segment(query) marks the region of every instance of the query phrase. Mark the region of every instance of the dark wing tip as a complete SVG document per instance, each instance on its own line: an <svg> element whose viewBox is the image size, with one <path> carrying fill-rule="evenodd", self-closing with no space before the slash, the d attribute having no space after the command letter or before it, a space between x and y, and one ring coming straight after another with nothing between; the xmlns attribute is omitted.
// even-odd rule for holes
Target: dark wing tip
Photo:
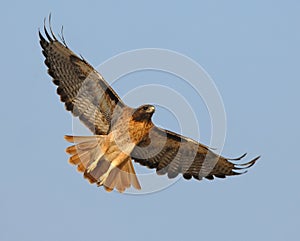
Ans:
<svg viewBox="0 0 300 241"><path fill-rule="evenodd" d="M215 177L220 178L224 178L228 176L234 176L241 175L247 173L249 168L253 166L260 157L261 156L258 156L248 162L239 164L235 164L231 163L233 166L232 168L225 173L218 173L210 174L204 178L211 180ZM243 154L243 155L237 158L233 159L226 159L228 160L232 160L236 161L241 159L247 155L245 154Z"/></svg>
<svg viewBox="0 0 300 241"><path fill-rule="evenodd" d="M228 160L235 161L241 160L243 158L248 154L246 153L245 153L239 157L235 158L227 158Z"/></svg>
<svg viewBox="0 0 300 241"><path fill-rule="evenodd" d="M62 42L67 49L68 47L65 40L64 35L64 29L62 24L61 30L61 34L58 34L59 37Z"/></svg>
<svg viewBox="0 0 300 241"><path fill-rule="evenodd" d="M184 173L183 176L185 179L190 180L192 177L193 176L189 173Z"/></svg>
<svg viewBox="0 0 300 241"><path fill-rule="evenodd" d="M57 41L57 39L53 32L52 28L51 19L51 12L49 15L49 21L48 19L49 23L48 21L50 32L51 34L53 39L55 40L53 41Z"/></svg>
<svg viewBox="0 0 300 241"><path fill-rule="evenodd" d="M234 167L235 170L238 170L247 169L254 165L256 162L260 157L261 156L257 156L257 157L246 163L239 164L235 164Z"/></svg>
<svg viewBox="0 0 300 241"><path fill-rule="evenodd" d="M47 42L48 39L49 42L53 42L58 40L57 39L52 29L51 18L51 13L50 13L48 18L48 22L49 30L48 32L46 25L47 26L46 22L47 20L46 16L44 19L44 27L43 25L44 34L45 34L47 38L47 41L44 37L41 33L40 28L39 31L39 36L41 41L46 42ZM50 30L50 34L49 32Z"/></svg>
<svg viewBox="0 0 300 241"><path fill-rule="evenodd" d="M45 38L41 32L40 28L38 31L40 41L39 41L41 46L43 50L43 54L46 58L46 53L44 51L49 45L49 43Z"/></svg>
<svg viewBox="0 0 300 241"><path fill-rule="evenodd" d="M44 18L44 32L48 40L48 41L53 42L54 41L48 32L46 26L46 18Z"/></svg>
<svg viewBox="0 0 300 241"><path fill-rule="evenodd" d="M250 161L245 163L237 164L235 164L232 170L230 175L239 175L247 173L249 168L253 166L260 157L261 156L258 156L256 157Z"/></svg>
<svg viewBox="0 0 300 241"><path fill-rule="evenodd" d="M38 32L40 40L41 41L46 41L44 37L41 32L40 28L38 28Z"/></svg>

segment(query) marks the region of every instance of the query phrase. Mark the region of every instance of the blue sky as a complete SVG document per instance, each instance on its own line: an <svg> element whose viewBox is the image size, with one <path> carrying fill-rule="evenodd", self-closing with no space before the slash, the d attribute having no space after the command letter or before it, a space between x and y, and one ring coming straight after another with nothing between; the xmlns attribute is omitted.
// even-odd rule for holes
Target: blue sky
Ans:
<svg viewBox="0 0 300 241"><path fill-rule="evenodd" d="M296 1L188 1L103 1L75 2L67 1L59 2L30 1L8 1L1 3L0 25L1 29L1 124L1 157L0 206L0 241L6 241L115 240L245 240L297 240L300 221L299 163L298 150L300 131L299 95L300 31L300 4ZM180 180L165 190L147 195L121 195L116 192L107 193L100 188L90 185L68 164L63 135L72 133L72 117L65 110L55 92L55 88L46 72L38 40L37 30L51 11L54 31L59 33L61 24L65 29L65 36L70 48L84 56L94 67L115 55L129 50L141 48L165 48L184 54L200 64L212 77L222 97L227 117L227 134L223 154L227 156L238 156L246 151L251 158L259 154L263 157L246 175L219 180L198 182ZM191 90L176 85L177 77L163 73L145 71L131 74L118 80L114 87L121 96L135 86L161 82L179 91L189 99L200 122L201 142L209 143L210 124L205 107L201 101L194 100ZM156 124L178 132L178 126L173 117L160 108L154 119ZM137 95L137 104L144 103Z"/></svg>

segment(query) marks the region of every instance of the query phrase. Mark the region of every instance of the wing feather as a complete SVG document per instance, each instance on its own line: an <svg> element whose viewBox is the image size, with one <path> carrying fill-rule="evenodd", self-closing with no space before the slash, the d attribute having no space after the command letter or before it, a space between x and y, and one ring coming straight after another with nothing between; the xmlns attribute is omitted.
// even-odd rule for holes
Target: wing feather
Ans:
<svg viewBox="0 0 300 241"><path fill-rule="evenodd" d="M182 174L185 179L191 179L192 177L199 180L203 178L210 179L214 179L214 177L220 178L224 178L227 176L239 175L245 173L245 170L255 164L259 157L257 157L249 162L242 164L236 164L232 161L237 161L243 158L245 155L235 159L228 159L216 154L206 146L195 141L170 131L158 128L154 126L150 131L147 139L138 144L131 154L132 159L144 166L151 168L156 168L157 174L167 174L169 178L173 178L180 174Z"/></svg>
<svg viewBox="0 0 300 241"><path fill-rule="evenodd" d="M112 116L116 108L123 108L125 105L114 91L103 78L89 63L72 52L67 46L63 39L63 43L59 42L54 35L50 25L50 35L45 26L44 27L44 31L46 38L39 31L40 43L42 48L42 52L45 57L45 63L48 68L48 73L53 79L53 83L58 86L57 89L57 93L60 97L61 101L64 102L67 110L72 112L74 116L78 116L81 121L95 134L101 135L109 133Z"/></svg>

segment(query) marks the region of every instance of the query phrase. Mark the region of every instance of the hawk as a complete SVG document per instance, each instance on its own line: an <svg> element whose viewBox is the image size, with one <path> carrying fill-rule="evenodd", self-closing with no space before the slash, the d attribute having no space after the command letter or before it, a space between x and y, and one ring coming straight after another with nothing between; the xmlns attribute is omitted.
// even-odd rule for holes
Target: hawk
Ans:
<svg viewBox="0 0 300 241"><path fill-rule="evenodd" d="M74 144L65 150L70 155L69 162L77 166L77 170L90 182L102 186L108 191L117 190L122 193L131 186L137 189L141 189L133 164L133 160L138 163L149 168L155 168L158 175L167 174L168 178L174 178L181 173L185 179L194 178L198 180L205 179L223 178L241 174L246 172L248 168L255 164L259 156L248 162L240 164L233 162L243 158L247 154L235 159L229 159L216 154L208 147L191 139L170 131L155 126L151 120L156 108L148 104L136 108L132 108L126 105L104 79L83 57L79 57L69 49L62 35L60 41L56 38L50 26L49 32L44 24L44 34L39 31L40 43L49 75L53 78L53 82L57 87L57 93L68 111L78 118L93 132L93 136L65 136L66 141Z"/></svg>

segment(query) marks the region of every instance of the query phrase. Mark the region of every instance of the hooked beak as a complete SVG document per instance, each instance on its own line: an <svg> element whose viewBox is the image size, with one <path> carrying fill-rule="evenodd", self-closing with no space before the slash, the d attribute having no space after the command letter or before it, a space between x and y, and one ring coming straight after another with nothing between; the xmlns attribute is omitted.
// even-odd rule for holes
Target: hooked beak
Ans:
<svg viewBox="0 0 300 241"><path fill-rule="evenodd" d="M150 113L154 113L155 111L155 107L153 106L149 106L147 112Z"/></svg>

